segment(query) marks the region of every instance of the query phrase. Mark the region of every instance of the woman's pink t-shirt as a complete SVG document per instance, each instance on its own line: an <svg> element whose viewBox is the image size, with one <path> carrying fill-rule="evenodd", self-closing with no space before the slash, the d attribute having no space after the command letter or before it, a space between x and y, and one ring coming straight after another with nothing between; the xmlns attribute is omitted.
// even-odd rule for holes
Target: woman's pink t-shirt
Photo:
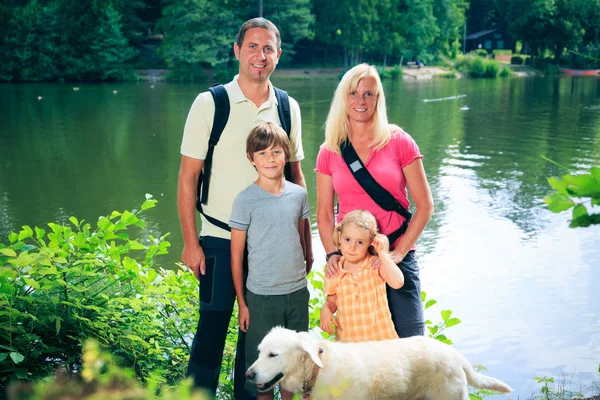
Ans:
<svg viewBox="0 0 600 400"><path fill-rule="evenodd" d="M384 210L376 204L357 182L341 156L322 146L318 154L315 171L326 175L331 176L334 190L338 197L339 206L337 220L338 222L342 220L346 213L358 209L370 211L376 218L380 232L387 235L398 229L405 219L396 212ZM410 203L408 199L405 176L402 169L418 158L423 158L415 141L409 134L403 131L397 131L392 133L390 142L379 151L372 150L368 160L364 165L377 182L393 195L405 208L409 209Z"/></svg>

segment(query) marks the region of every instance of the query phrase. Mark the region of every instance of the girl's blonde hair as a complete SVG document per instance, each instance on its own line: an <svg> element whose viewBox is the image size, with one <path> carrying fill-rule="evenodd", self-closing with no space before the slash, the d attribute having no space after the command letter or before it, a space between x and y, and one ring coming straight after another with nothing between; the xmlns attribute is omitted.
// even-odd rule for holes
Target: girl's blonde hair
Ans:
<svg viewBox="0 0 600 400"><path fill-rule="evenodd" d="M384 244L384 248L389 248L389 242L387 237L382 234L378 234L377 222L374 216L369 212L365 210L355 210L346 214L340 223L337 224L334 229L333 238L336 248L340 248L340 240L344 227L351 224L369 231L371 243L376 237ZM374 255L375 252L371 245L369 248L369 252Z"/></svg>
<svg viewBox="0 0 600 400"><path fill-rule="evenodd" d="M392 130L399 130L397 126L389 125L387 117L385 97L380 77L375 67L364 63L356 66L345 73L337 87L330 108L325 125L325 140L324 144L328 150L335 152L340 155L340 146L348 137L350 128L350 124L348 118L348 96L349 92L356 89L361 79L368 78L373 78L376 82L376 91L377 101L371 129L373 134L373 141L370 145L375 147L375 150L379 150L385 146L390 140Z"/></svg>

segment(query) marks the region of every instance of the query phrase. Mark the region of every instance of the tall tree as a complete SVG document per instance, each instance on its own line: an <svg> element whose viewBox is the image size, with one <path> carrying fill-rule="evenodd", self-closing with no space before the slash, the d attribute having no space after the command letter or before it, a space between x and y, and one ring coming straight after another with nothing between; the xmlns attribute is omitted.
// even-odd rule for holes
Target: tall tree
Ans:
<svg viewBox="0 0 600 400"><path fill-rule="evenodd" d="M91 45L91 50L95 75L102 80L123 80L131 69L130 61L138 54L130 45L122 30L121 19L121 15L109 5L108 5L100 19L100 22L96 30L96 39Z"/></svg>
<svg viewBox="0 0 600 400"><path fill-rule="evenodd" d="M51 3L45 6L41 4L36 0L32 0L28 4L14 8L10 19L6 25L11 34L7 37L3 47L2 63L0 65L0 79L8 81L46 81L59 79L64 62L63 56L65 48L60 35L59 13L55 3Z"/></svg>
<svg viewBox="0 0 600 400"><path fill-rule="evenodd" d="M341 0L337 2L333 2L326 0L315 0L315 11L318 12L317 35L327 43L344 48L344 67L348 67L350 63L354 64L361 61L362 51L375 48L379 39L376 24L380 21L377 12L377 0Z"/></svg>
<svg viewBox="0 0 600 400"><path fill-rule="evenodd" d="M439 33L435 38L428 52L434 54L439 53L455 58L460 48L460 39L464 34L465 14L469 4L464 0L434 0L433 13L439 29Z"/></svg>
<svg viewBox="0 0 600 400"><path fill-rule="evenodd" d="M163 17L159 22L160 29L164 32L166 37L161 46L160 51L169 67L174 68L180 79L196 79L202 77L202 65L208 65L219 68L224 68L233 58L233 43L241 22L239 17L231 10L226 7L226 1L196 0L170 0L163 10Z"/></svg>
<svg viewBox="0 0 600 400"><path fill-rule="evenodd" d="M426 58L429 62L433 57L427 52L428 48L432 45L440 33L440 29L436 24L436 20L433 12L434 0L403 0L403 6L401 6L402 17L400 23L407 27L406 42L407 43L406 54L409 58L416 57Z"/></svg>

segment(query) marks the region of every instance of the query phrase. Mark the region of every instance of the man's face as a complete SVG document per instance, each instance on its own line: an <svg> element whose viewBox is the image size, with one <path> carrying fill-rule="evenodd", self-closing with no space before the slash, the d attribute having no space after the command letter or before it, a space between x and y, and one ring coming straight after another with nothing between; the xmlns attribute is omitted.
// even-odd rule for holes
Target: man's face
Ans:
<svg viewBox="0 0 600 400"><path fill-rule="evenodd" d="M234 43L234 50L236 58L240 62L239 69L240 78L256 82L267 81L277 64L282 50L277 48L277 43L275 35L268 30L260 27L256 27L247 30L241 47Z"/></svg>

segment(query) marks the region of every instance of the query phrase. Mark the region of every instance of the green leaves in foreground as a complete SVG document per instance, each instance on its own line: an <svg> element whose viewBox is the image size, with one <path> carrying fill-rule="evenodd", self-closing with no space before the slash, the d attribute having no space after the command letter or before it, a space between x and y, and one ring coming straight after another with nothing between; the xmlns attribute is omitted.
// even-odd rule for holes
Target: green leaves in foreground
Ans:
<svg viewBox="0 0 600 400"><path fill-rule="evenodd" d="M70 374L81 370L81 356L83 341L92 337L115 354L123 365L134 370L141 382L154 381L157 386L176 383L184 377L192 334L197 322L198 282L186 268L162 269L153 263L156 257L167 252L170 245L165 235L156 238L145 232L144 214L157 204L151 195L147 195L139 210L112 211L111 215L100 217L94 225L71 216L67 224L48 223L46 228L23 226L21 231L8 234L8 243L0 242L0 357L0 389L8 381L15 378L33 380L53 374L58 367Z"/></svg>
<svg viewBox="0 0 600 400"><path fill-rule="evenodd" d="M559 213L573 208L570 228L581 227L586 227L596 224L600 224L600 213L590 213L594 206L600 206L600 167L592 167L589 173L563 175L561 179L553 177L548 178L548 182L556 192L546 197L544 201L552 212Z"/></svg>

